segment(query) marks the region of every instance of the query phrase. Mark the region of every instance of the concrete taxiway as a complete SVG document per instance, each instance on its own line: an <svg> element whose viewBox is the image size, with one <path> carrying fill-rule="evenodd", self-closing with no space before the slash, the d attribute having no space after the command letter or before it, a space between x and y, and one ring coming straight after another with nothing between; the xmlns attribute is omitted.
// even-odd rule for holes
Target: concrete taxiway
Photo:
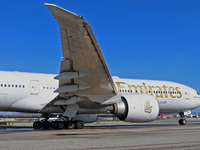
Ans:
<svg viewBox="0 0 200 150"><path fill-rule="evenodd" d="M93 149L149 149L179 149L183 150L194 149L200 149L200 119L193 118L195 119L188 119L188 125L178 125L177 120L157 120L153 122L149 123L142 124L126 123L121 122L117 123L116 122L107 124L106 122L99 124L87 125L84 129L64 130L35 130L30 127L1 127L0 130L1 135L0 138L0 149L13 149L17 150L34 149L49 149L47 150L56 149L65 149L69 150L80 149L84 150Z"/></svg>

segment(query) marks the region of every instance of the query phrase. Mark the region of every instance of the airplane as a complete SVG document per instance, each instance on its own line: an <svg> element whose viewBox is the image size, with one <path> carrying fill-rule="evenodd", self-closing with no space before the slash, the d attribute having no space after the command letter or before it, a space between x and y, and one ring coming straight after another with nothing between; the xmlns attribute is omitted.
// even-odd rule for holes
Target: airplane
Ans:
<svg viewBox="0 0 200 150"><path fill-rule="evenodd" d="M41 118L33 123L33 127L37 129L45 128L66 129L82 129L85 123L97 122L98 114L106 114L110 113L116 115L120 120L128 122L138 122L140 123L153 121L158 117L159 113L180 113L179 125L185 125L187 122L184 116L184 112L196 108L200 106L200 95L194 89L182 84L168 81L129 79L120 78L116 76L112 77L107 66L91 27L89 23L86 22L85 18L53 4L46 3L44 4L51 12L59 25L61 38L63 58L60 64L60 75L16 72L0 71L0 111L12 111L32 113L42 113ZM58 121L50 121L51 114L62 114L62 119Z"/></svg>

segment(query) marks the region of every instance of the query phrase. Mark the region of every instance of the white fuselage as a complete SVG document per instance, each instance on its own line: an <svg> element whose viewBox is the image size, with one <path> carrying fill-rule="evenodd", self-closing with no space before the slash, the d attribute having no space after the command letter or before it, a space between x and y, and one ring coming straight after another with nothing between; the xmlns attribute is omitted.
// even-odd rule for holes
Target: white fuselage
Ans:
<svg viewBox="0 0 200 150"><path fill-rule="evenodd" d="M42 108L54 98L59 94L53 92L58 88L58 81L54 80L55 75L45 74L28 73L14 72L10 72L0 71L0 110L3 111L10 111L31 112L37 112Z"/></svg>
<svg viewBox="0 0 200 150"><path fill-rule="evenodd" d="M58 81L53 78L57 75L47 74L26 73L16 72L12 72L0 71L0 111L8 111L31 112L37 112L56 97L58 94L53 92L58 88ZM173 82L165 81L144 80L132 79L122 79L114 77L113 79L116 87L119 93L135 93L148 94L153 96L157 98L160 104L160 113L171 112L180 112L190 110L195 108L200 105L200 97L195 90L187 86ZM95 114L99 112L95 103L94 105L90 103L83 104L85 108L90 108L95 107ZM83 113L91 113L86 111ZM102 111L98 113L100 113L104 113ZM98 108L103 108L101 106Z"/></svg>
<svg viewBox="0 0 200 150"><path fill-rule="evenodd" d="M190 110L195 108L199 106L200 104L200 95L198 95L197 91L187 86L177 83L168 81L148 80L128 79L113 78L116 86L118 90L118 93L128 93L126 92L133 93L138 93L151 95L157 98L159 102L160 106L160 113L172 113Z"/></svg>

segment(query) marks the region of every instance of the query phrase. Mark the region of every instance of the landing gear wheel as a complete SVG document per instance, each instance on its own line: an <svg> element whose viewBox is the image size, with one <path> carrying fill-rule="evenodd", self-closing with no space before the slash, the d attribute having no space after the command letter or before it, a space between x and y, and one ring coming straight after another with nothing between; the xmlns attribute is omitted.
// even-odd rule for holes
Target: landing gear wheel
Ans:
<svg viewBox="0 0 200 150"><path fill-rule="evenodd" d="M183 125L186 125L187 124L187 120L185 119L183 119Z"/></svg>
<svg viewBox="0 0 200 150"><path fill-rule="evenodd" d="M187 124L187 120L185 119L179 119L179 124L182 125L186 125Z"/></svg>
<svg viewBox="0 0 200 150"><path fill-rule="evenodd" d="M51 128L55 129L55 124L59 121L55 121L51 122Z"/></svg>
<svg viewBox="0 0 200 150"><path fill-rule="evenodd" d="M63 121L60 121L56 122L54 126L55 126L55 129L64 129L65 125Z"/></svg>
<svg viewBox="0 0 200 150"><path fill-rule="evenodd" d="M75 127L75 123L71 121L67 121L66 124L66 129L74 129Z"/></svg>
<svg viewBox="0 0 200 150"><path fill-rule="evenodd" d="M84 122L80 120L81 121L76 121L75 124L75 128L78 129L83 129L84 127Z"/></svg>
<svg viewBox="0 0 200 150"><path fill-rule="evenodd" d="M36 122L33 122L33 128L35 128L36 124L35 126Z"/></svg>
<svg viewBox="0 0 200 150"><path fill-rule="evenodd" d="M51 123L49 121L45 121L43 124L43 129L49 129L51 127Z"/></svg>
<svg viewBox="0 0 200 150"><path fill-rule="evenodd" d="M34 124L33 125L35 129L41 129L43 127L43 123L39 121L38 122L34 122Z"/></svg>

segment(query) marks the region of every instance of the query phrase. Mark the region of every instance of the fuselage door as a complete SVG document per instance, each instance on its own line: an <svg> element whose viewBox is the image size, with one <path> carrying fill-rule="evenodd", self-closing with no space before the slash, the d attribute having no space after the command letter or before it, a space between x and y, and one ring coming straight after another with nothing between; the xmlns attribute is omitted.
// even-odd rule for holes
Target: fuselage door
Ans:
<svg viewBox="0 0 200 150"><path fill-rule="evenodd" d="M30 94L33 95L38 95L39 93L39 81L37 80L31 80L30 85Z"/></svg>
<svg viewBox="0 0 200 150"><path fill-rule="evenodd" d="M0 107L7 107L7 103L8 95L7 93L0 93Z"/></svg>
<svg viewBox="0 0 200 150"><path fill-rule="evenodd" d="M187 88L183 88L185 97L185 100L190 100L189 93L189 92Z"/></svg>

